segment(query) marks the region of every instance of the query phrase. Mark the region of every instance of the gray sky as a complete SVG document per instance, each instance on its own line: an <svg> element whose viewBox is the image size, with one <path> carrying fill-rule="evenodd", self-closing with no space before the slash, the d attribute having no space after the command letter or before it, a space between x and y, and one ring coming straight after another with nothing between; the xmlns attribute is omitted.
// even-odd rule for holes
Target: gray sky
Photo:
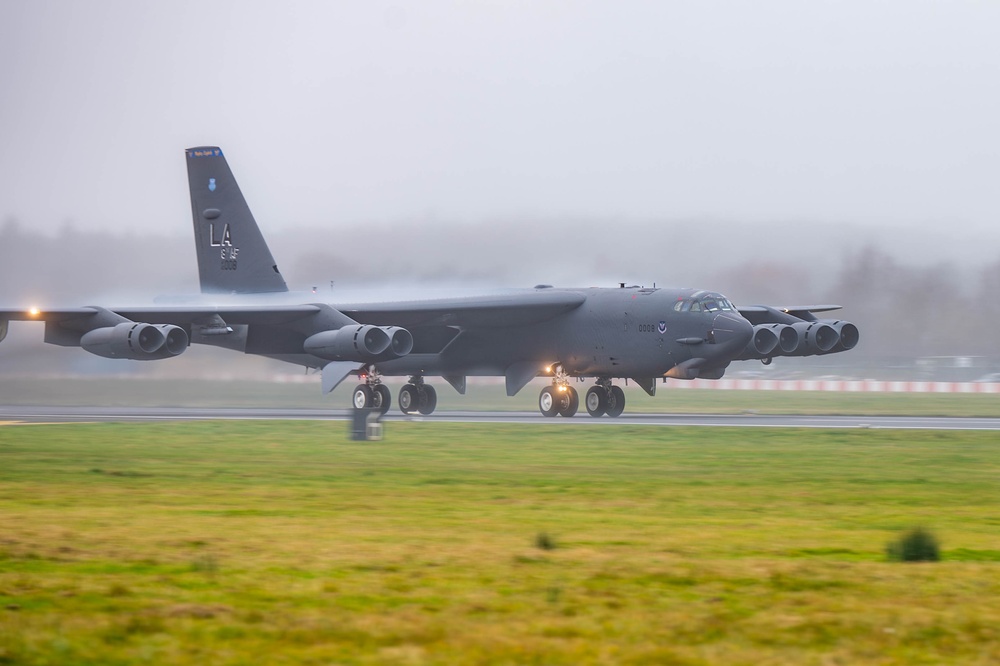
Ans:
<svg viewBox="0 0 1000 666"><path fill-rule="evenodd" d="M189 233L189 211L182 149L193 145L221 144L264 230L415 220L471 223L494 219L674 219L691 216L739 221L823 221L899 230L934 228L986 234L1000 222L1000 3L963 1L765 2L516 2L511 0L392 2L5 1L0 6L0 216L12 215L31 228L57 230L69 219L80 228L134 231L140 240L145 228Z"/></svg>

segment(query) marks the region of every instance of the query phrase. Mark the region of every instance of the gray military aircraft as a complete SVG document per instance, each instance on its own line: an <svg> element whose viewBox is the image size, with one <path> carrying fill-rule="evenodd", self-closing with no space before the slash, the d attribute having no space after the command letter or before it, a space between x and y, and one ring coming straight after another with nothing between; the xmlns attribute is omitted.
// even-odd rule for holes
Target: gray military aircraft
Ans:
<svg viewBox="0 0 1000 666"><path fill-rule="evenodd" d="M351 374L360 378L352 397L353 406L388 411L392 399L383 377L409 377L397 396L401 412L431 414L437 404L436 390L424 379L439 375L463 395L467 376L503 376L510 397L539 375L552 378L539 394L538 405L543 416L573 417L579 408L579 394L572 384L592 377L596 382L585 391L584 408L593 417L621 415L626 395L614 379L630 379L652 396L658 380L720 379L732 361L755 359L768 363L776 356L808 356L848 351L859 342L858 327L844 320L818 320L815 314L840 308L834 305L787 307L737 307L721 294L705 290L632 287L565 289L544 285L499 295L413 301L334 305L325 303L279 304L265 298L288 289L220 148L202 146L185 151L202 294L241 296L232 304L108 308L95 306L64 309L0 310L0 341L5 336L9 320L45 321L44 342L77 347L106 358L156 361L180 355L192 344L211 345L322 370L322 391L330 392Z"/></svg>

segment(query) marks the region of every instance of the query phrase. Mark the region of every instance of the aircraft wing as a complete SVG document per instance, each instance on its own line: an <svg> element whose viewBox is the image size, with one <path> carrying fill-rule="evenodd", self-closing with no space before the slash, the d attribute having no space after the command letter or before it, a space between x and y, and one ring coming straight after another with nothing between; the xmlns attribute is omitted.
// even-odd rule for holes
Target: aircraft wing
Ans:
<svg viewBox="0 0 1000 666"><path fill-rule="evenodd" d="M803 305L774 307L770 306L737 306L741 315L755 325L765 323L791 323L795 320L816 321L815 313L826 312L841 309L841 305L824 304L820 305Z"/></svg>
<svg viewBox="0 0 1000 666"><path fill-rule="evenodd" d="M358 322L377 325L412 326L446 325L451 326L513 326L540 322L579 307L587 298L580 292L554 291L529 291L494 296L439 299L401 303L371 303L332 307ZM266 305L254 306L232 305L145 306L106 309L127 319L153 324L172 324L179 325L203 323L216 314L230 325L254 325L279 326L328 310L329 306L317 304L296 305ZM91 316L103 308L96 307L0 310L0 320L66 322Z"/></svg>
<svg viewBox="0 0 1000 666"><path fill-rule="evenodd" d="M249 324L278 325L291 322L319 312L321 308L316 305L294 305L290 306L187 306L183 307L157 306L110 308L106 309L127 319L153 324L172 324L179 325L203 322L206 318L216 315L222 316L228 324ZM66 322L91 316L103 308L96 307L37 309L0 310L0 320Z"/></svg>
<svg viewBox="0 0 1000 666"><path fill-rule="evenodd" d="M439 299L401 303L387 303L349 304L337 309L358 322L377 325L393 325L406 327L427 326L491 326L498 327L515 326L541 322L577 308L586 300L586 296L579 292L555 290L538 290L501 295Z"/></svg>

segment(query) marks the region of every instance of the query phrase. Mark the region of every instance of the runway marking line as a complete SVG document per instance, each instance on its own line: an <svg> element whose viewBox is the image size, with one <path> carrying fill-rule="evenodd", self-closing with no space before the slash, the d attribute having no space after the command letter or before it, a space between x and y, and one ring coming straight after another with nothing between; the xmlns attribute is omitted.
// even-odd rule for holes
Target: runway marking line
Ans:
<svg viewBox="0 0 1000 666"><path fill-rule="evenodd" d="M92 423L97 423L94 421L80 421L76 422L64 421L42 422L14 421L0 421L0 427L7 426L22 426L45 425L76 425Z"/></svg>

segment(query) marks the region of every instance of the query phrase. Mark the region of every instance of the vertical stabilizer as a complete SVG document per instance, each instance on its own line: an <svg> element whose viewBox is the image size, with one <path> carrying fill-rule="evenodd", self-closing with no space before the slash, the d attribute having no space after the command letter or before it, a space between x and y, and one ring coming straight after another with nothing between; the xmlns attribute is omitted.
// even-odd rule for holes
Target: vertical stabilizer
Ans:
<svg viewBox="0 0 1000 666"><path fill-rule="evenodd" d="M197 255L201 288L202 293L250 293L287 292L287 286L229 167L221 149L217 147L199 147L186 149L186 157Z"/></svg>

